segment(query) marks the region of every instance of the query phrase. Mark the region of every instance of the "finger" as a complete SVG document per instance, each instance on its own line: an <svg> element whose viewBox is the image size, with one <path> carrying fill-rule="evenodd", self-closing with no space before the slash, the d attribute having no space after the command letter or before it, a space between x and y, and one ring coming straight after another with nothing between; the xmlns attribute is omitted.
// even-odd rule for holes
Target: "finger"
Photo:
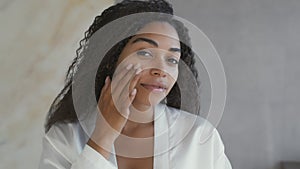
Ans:
<svg viewBox="0 0 300 169"><path fill-rule="evenodd" d="M114 92L114 96L116 97L120 97L121 92L125 89L129 90L128 89L130 88L126 88L126 86L132 79L136 74L137 69L140 67L140 64L139 64L135 65L135 66L131 68L131 70L127 72L127 73L122 76L124 77L119 77L113 81L112 86L112 91Z"/></svg>
<svg viewBox="0 0 300 169"><path fill-rule="evenodd" d="M137 93L136 88L134 91L134 86L136 85L138 80L140 76L139 74L137 75L135 74L141 72L141 67L140 69L138 64L137 69L132 72L128 72L124 77L124 78L119 81L119 84L121 84L117 86L113 92L112 97L113 95L113 100L115 104L115 106L124 117L127 117L128 113L122 111L127 110L132 103L132 102L135 97L136 91Z"/></svg>
<svg viewBox="0 0 300 169"><path fill-rule="evenodd" d="M126 85L123 89L120 95L120 97L127 99L129 96L130 100L134 99L132 98L133 94L132 93L138 82L141 76L140 71L141 73L141 68L140 68L135 72L139 73L135 75Z"/></svg>
<svg viewBox="0 0 300 169"><path fill-rule="evenodd" d="M123 95L121 99L120 97L120 101L121 101L123 105L121 105L125 107L122 108L125 108L123 109L128 111L126 111L119 111L119 112L123 117L127 119L130 113L130 110L129 112L128 110L134 99L137 93L137 89L135 88L134 88L129 95L128 97L128 95L124 96ZM121 108L120 106L119 108Z"/></svg>
<svg viewBox="0 0 300 169"><path fill-rule="evenodd" d="M135 87L130 94L129 97L129 99L125 101L129 107L131 105L137 93L137 89Z"/></svg>
<svg viewBox="0 0 300 169"><path fill-rule="evenodd" d="M108 84L110 80L109 76L106 76L105 81L105 83L103 87L103 90L106 90L108 86Z"/></svg>
<svg viewBox="0 0 300 169"><path fill-rule="evenodd" d="M131 64L123 65L119 65L116 69L114 73L114 75L112 79L112 80L117 81L118 81L123 78L125 74L127 74L130 70L131 72L131 70L134 66L134 65L130 63Z"/></svg>
<svg viewBox="0 0 300 169"><path fill-rule="evenodd" d="M101 90L100 97L99 96L99 101L102 100L103 100L104 96L106 96L109 91L110 93L109 87L110 89L111 84L110 86L110 81L111 83L109 76L107 76L105 80L105 83Z"/></svg>
<svg viewBox="0 0 300 169"><path fill-rule="evenodd" d="M136 85L139 80L141 76L141 74L140 73L136 75L135 75L133 79L129 82L126 85L120 95L120 100L129 107L132 103L132 102L134 99L137 92ZM140 69L139 73L140 71L141 71Z"/></svg>
<svg viewBox="0 0 300 169"><path fill-rule="evenodd" d="M118 82L123 79L124 79L124 78L128 73L132 73L141 66L140 63L135 64L135 65L131 63L129 64L126 65L128 66L122 65L123 66L118 66L118 67L114 74L113 79L114 81Z"/></svg>
<svg viewBox="0 0 300 169"><path fill-rule="evenodd" d="M136 70L136 74L135 75L129 84L129 91L132 91L135 87L141 76L141 72L142 70L143 69L139 68Z"/></svg>
<svg viewBox="0 0 300 169"><path fill-rule="evenodd" d="M125 78L123 77L128 77L125 75L132 74L134 70L133 69L133 64L129 64L128 66L122 69L122 71L119 71L121 70L115 72L113 76L112 83L112 91L114 91L115 93L119 92L115 89L122 87L120 88L124 88L121 86L125 83L120 81L123 79Z"/></svg>

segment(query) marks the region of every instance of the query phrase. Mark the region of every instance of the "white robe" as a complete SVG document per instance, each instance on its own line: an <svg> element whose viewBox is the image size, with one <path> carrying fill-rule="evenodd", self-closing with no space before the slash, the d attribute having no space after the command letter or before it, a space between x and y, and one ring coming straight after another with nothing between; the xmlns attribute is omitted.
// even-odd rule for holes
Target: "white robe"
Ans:
<svg viewBox="0 0 300 169"><path fill-rule="evenodd" d="M220 137L216 129L206 120L198 116L173 108L160 104L155 109L154 134L154 158L153 169L231 169L231 165L224 151L224 146ZM40 162L39 169L118 169L115 153L114 146L112 148L112 153L109 159L105 159L102 155L86 144L89 139L85 131L78 121L77 123L63 123L53 125L43 138L43 150ZM96 125L87 123L92 131ZM211 131L205 133L205 131Z"/></svg>

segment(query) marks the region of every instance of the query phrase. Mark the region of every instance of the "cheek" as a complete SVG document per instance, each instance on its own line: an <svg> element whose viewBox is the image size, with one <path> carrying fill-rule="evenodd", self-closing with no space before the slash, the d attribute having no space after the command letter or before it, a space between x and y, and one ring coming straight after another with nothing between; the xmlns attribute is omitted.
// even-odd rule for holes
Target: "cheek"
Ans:
<svg viewBox="0 0 300 169"><path fill-rule="evenodd" d="M175 68L175 70L174 68L171 74L171 75L175 81L177 81L179 72L178 73L178 68Z"/></svg>
<svg viewBox="0 0 300 169"><path fill-rule="evenodd" d="M168 78L171 85L174 85L178 78L178 69L173 68L165 71L168 73Z"/></svg>
<svg viewBox="0 0 300 169"><path fill-rule="evenodd" d="M170 76L170 83L172 86L173 87L177 80L178 76L178 74Z"/></svg>

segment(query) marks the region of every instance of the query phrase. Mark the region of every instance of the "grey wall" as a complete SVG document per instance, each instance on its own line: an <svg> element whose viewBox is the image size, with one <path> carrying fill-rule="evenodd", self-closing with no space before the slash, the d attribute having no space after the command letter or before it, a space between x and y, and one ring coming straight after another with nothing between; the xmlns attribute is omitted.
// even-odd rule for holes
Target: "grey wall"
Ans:
<svg viewBox="0 0 300 169"><path fill-rule="evenodd" d="M175 14L189 20L200 28L211 40L219 53L224 65L228 86L227 105L221 122L218 127L226 147L226 151L235 169L274 169L279 167L279 163L286 160L291 161L295 160L300 161L300 88L300 66L300 59L299 55L300 47L300 4L300 0L177 0L171 0L175 9Z"/></svg>

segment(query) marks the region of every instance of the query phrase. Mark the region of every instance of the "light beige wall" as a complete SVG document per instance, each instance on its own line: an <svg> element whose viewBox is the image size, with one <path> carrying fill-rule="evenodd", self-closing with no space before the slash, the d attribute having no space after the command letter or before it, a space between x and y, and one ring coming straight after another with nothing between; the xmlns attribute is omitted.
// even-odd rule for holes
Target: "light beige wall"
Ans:
<svg viewBox="0 0 300 169"><path fill-rule="evenodd" d="M112 4L113 0L53 0L49 1L31 0L1 0L0 5L0 79L0 168L14 169L23 168L37 168L38 162L42 147L41 142L44 130L43 127L45 117L51 103L63 86L63 82L65 74L78 46L78 42L83 36L84 32L92 22L95 16L101 13L103 9Z"/></svg>

